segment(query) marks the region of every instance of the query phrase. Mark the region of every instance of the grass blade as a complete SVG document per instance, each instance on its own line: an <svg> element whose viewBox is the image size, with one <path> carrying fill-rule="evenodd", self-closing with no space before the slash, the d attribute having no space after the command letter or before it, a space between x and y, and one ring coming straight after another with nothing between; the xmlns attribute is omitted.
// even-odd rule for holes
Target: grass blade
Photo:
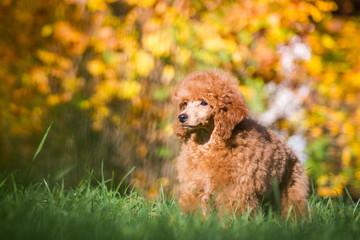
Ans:
<svg viewBox="0 0 360 240"><path fill-rule="evenodd" d="M290 218L292 213L293 207L293 206L292 204L288 210L286 218L286 221L289 221ZM296 219L296 214L295 217Z"/></svg>
<svg viewBox="0 0 360 240"><path fill-rule="evenodd" d="M356 204L353 211L353 215L355 215L355 212L359 204L360 200L360 199L359 199Z"/></svg>
<svg viewBox="0 0 360 240"><path fill-rule="evenodd" d="M13 189L16 203L20 202L19 201L18 190L15 179L13 174L11 174L13 186Z"/></svg>
<svg viewBox="0 0 360 240"><path fill-rule="evenodd" d="M355 205L355 203L352 198L351 195L348 190L346 186L345 185L345 190L348 197L353 205Z"/></svg>
<svg viewBox="0 0 360 240"><path fill-rule="evenodd" d="M7 180L9 176L5 178L0 184L0 188L4 185Z"/></svg>
<svg viewBox="0 0 360 240"><path fill-rule="evenodd" d="M56 181L60 180L61 179L74 169L76 166L76 164L72 165L66 168L57 174L57 176L53 179Z"/></svg>
<svg viewBox="0 0 360 240"><path fill-rule="evenodd" d="M47 129L47 130L42 139L39 145L31 162L25 178L25 183L27 183L29 175L31 171L34 161L41 150L46 139L50 129L53 123L51 121L51 123Z"/></svg>
<svg viewBox="0 0 360 240"><path fill-rule="evenodd" d="M118 191L125 180L135 169L137 167L133 166L135 167L132 167L128 173L122 178L116 189L116 193Z"/></svg>

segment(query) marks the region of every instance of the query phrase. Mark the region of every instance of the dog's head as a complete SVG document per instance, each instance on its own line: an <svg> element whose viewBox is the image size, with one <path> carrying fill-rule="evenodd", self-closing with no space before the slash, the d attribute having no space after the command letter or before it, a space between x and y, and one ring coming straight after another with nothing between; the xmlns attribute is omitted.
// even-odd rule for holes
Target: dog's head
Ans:
<svg viewBox="0 0 360 240"><path fill-rule="evenodd" d="M172 97L172 102L178 105L177 115L174 121L174 131L177 136L184 140L190 136L190 133L202 128L213 129L213 133L225 140L230 138L233 128L248 114L248 109L243 97L238 90L238 84L237 79L225 72L217 70L212 70L208 71L198 71L186 76L176 89Z"/></svg>

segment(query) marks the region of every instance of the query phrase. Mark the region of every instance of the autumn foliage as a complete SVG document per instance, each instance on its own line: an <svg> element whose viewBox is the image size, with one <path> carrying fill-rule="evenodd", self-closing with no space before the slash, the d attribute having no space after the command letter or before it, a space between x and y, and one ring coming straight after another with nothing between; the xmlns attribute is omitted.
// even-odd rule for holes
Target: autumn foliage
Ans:
<svg viewBox="0 0 360 240"><path fill-rule="evenodd" d="M84 169L98 168L102 160L109 175L111 171L126 172L134 165L138 168L132 175L132 182L148 190L149 196L156 195L159 186L173 186L175 182L173 166L179 145L173 134L171 126L174 110L169 100L172 89L183 76L193 70L219 68L232 72L239 80L240 88L249 104L253 116L277 131L287 140L296 135L306 142L306 149L301 153L320 196L342 194L346 187L354 197L360 197L360 68L360 19L354 14L346 16L337 13L339 7L334 1L312 0L305 1L289 0L274 1L258 0L229 1L151 0L36 0L0 0L0 77L2 81L0 88L0 169L17 169L26 168L45 129L53 121L54 127L34 169L38 175L51 174L56 175L62 169L67 169L72 183L76 183ZM273 108L285 101L290 106L281 110Z"/></svg>

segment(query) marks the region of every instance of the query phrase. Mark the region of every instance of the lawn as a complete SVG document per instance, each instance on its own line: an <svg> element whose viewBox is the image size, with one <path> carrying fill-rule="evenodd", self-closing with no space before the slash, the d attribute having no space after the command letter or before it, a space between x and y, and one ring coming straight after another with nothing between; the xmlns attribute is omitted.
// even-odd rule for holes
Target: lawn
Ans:
<svg viewBox="0 0 360 240"><path fill-rule="evenodd" d="M0 239L307 239L359 239L360 233L360 204L350 201L345 202L341 197L336 199L322 198L312 195L309 200L309 204L313 210L313 216L299 219L294 222L281 218L270 210L266 214L264 210L250 219L247 214L239 218L229 217L219 220L216 214L205 217L200 215L184 216L181 212L175 200L162 195L157 201L150 201L141 196L137 190L129 188L126 194L122 194L119 190L120 183L116 184L111 180L98 180L90 175L82 180L77 187L65 189L61 181L49 184L46 180L26 186L18 185L13 174L0 177Z"/></svg>

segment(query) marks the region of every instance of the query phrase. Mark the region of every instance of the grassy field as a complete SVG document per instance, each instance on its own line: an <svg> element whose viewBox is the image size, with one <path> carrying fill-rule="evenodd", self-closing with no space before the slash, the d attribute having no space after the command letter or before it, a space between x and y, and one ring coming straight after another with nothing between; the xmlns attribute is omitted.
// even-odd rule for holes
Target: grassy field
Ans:
<svg viewBox="0 0 360 240"><path fill-rule="evenodd" d="M118 190L119 184L115 185L113 181L97 180L93 177L86 177L76 188L64 189L61 183L48 184L45 180L41 182L24 187L17 184L13 175L0 177L0 239L7 239L308 239L360 239L360 206L356 203L350 201L345 203L342 199L319 198L314 195L310 197L309 203L313 210L313 217L300 219L295 222L285 220L270 211L266 214L260 213L250 219L245 215L238 219L230 216L220 221L215 214L204 219L201 215L184 216L181 212L174 199L170 199L163 195L160 199L153 201L146 200L135 190L129 190L127 194L121 194Z"/></svg>

